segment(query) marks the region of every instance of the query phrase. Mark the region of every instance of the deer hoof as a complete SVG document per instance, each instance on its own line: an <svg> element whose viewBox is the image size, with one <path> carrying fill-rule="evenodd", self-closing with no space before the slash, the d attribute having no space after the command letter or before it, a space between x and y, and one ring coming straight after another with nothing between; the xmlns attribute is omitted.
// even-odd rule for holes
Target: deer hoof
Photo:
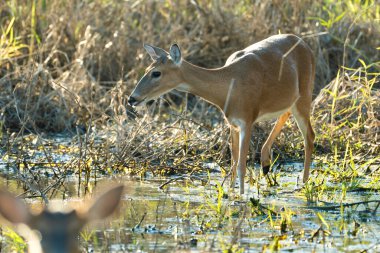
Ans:
<svg viewBox="0 0 380 253"><path fill-rule="evenodd" d="M270 165L267 165L262 167L263 174L264 176L268 174L270 169Z"/></svg>

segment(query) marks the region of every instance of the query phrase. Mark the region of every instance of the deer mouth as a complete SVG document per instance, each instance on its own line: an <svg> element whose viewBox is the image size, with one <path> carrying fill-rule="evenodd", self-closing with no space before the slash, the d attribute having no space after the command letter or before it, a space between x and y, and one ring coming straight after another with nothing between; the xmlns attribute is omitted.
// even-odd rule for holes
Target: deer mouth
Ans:
<svg viewBox="0 0 380 253"><path fill-rule="evenodd" d="M144 103L142 102L144 102L146 98L144 96L144 98L139 100L133 97L129 97L128 102L128 104L135 107L140 105Z"/></svg>

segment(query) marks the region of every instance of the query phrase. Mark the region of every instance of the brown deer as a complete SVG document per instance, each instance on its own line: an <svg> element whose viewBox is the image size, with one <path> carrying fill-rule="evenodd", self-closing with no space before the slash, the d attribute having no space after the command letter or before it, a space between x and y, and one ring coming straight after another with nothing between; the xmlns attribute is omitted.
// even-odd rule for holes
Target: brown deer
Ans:
<svg viewBox="0 0 380 253"><path fill-rule="evenodd" d="M106 218L113 213L120 201L124 187L121 185L111 189L98 198L90 208L83 212L72 210L68 212L53 212L46 208L40 213L36 214L31 213L26 204L21 200L16 198L10 193L4 190L0 190L0 213L5 219L13 224L24 224L32 230L39 231L39 236L32 232L26 235L28 242L28 252L33 253L76 253L81 252L78 244L79 234L82 228L89 222Z"/></svg>
<svg viewBox="0 0 380 253"><path fill-rule="evenodd" d="M308 181L314 138L314 133L310 121L310 116L315 69L315 61L312 51L302 39L294 35L285 34L283 35L275 35L234 53L228 58L224 66L216 69L208 69L196 66L184 60L178 45L174 43L170 48L169 53L160 48L148 45L143 45L154 62L147 69L135 88L129 98L129 105L136 106L142 104L174 89L194 94L199 96L222 110L230 126L231 132L232 174L231 187L235 184L237 168L240 184L240 193L244 194L244 179L246 172L246 162L253 123L278 117L278 120L261 150L261 163L264 175L268 174L271 163L271 147L276 137L292 112L304 138L305 152L303 182Z"/></svg>

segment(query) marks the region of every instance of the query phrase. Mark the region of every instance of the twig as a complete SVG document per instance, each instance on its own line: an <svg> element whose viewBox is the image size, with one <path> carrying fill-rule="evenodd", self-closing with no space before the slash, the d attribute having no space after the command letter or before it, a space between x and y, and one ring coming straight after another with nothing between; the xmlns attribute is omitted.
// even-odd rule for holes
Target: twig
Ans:
<svg viewBox="0 0 380 253"><path fill-rule="evenodd" d="M161 185L160 184L159 189L161 189L161 190L167 185L171 183L176 181L185 179L189 180L196 179L202 181L203 183L207 183L208 181L200 177L193 175L182 175L184 176L180 176L173 178L170 179Z"/></svg>
<svg viewBox="0 0 380 253"><path fill-rule="evenodd" d="M259 208L260 209L262 210L260 211L265 210L276 216L278 215L278 213L268 208L261 204L259 200L252 197L252 198L249 199L252 205Z"/></svg>
<svg viewBox="0 0 380 253"><path fill-rule="evenodd" d="M145 211L139 222L135 227L135 228L139 228L145 218L147 214Z"/></svg>
<svg viewBox="0 0 380 253"><path fill-rule="evenodd" d="M235 79L231 79L230 85L229 88L226 99L224 106L223 111L226 115L227 111L229 104L233 88L235 83Z"/></svg>
<svg viewBox="0 0 380 253"><path fill-rule="evenodd" d="M321 206L309 206L304 208L311 209L326 210L324 211L339 209L342 207L349 207L357 205L367 204L372 203L378 203L377 207L375 209L376 211L380 204L380 200L372 200L368 201L364 201L349 203L343 203L339 205Z"/></svg>

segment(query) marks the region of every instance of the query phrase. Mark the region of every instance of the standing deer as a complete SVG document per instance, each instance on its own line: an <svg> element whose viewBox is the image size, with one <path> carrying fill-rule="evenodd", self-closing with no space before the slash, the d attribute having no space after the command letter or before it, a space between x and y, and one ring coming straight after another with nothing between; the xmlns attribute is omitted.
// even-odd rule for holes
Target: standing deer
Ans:
<svg viewBox="0 0 380 253"><path fill-rule="evenodd" d="M310 121L310 115L315 69L315 60L311 50L303 40L295 35L286 34L273 36L234 53L228 58L224 66L216 69L208 69L196 66L186 61L182 58L179 46L174 43L170 48L169 53L160 48L148 45L143 45L154 62L147 69L130 96L128 101L130 105L136 106L175 89L197 95L216 106L223 111L231 130L231 151L232 155L231 186L235 186L236 174L236 168L238 173L240 186L240 193L244 194L244 179L246 172L246 162L253 123L279 117L261 151L261 163L264 175L268 174L271 163L271 146L291 113L293 114L304 139L305 151L303 182L308 181L314 138L315 136Z"/></svg>
<svg viewBox="0 0 380 253"><path fill-rule="evenodd" d="M118 186L111 189L98 198L90 208L84 212L78 212L76 209L69 212L53 212L45 208L40 214L32 214L24 202L16 198L6 190L0 190L0 213L5 219L13 224L26 224L30 229L38 231L39 235L33 233L25 235L28 240L28 252L33 253L77 253L81 252L79 248L78 241L80 230L89 222L96 220L103 219L111 215L118 205L122 195L124 186Z"/></svg>

